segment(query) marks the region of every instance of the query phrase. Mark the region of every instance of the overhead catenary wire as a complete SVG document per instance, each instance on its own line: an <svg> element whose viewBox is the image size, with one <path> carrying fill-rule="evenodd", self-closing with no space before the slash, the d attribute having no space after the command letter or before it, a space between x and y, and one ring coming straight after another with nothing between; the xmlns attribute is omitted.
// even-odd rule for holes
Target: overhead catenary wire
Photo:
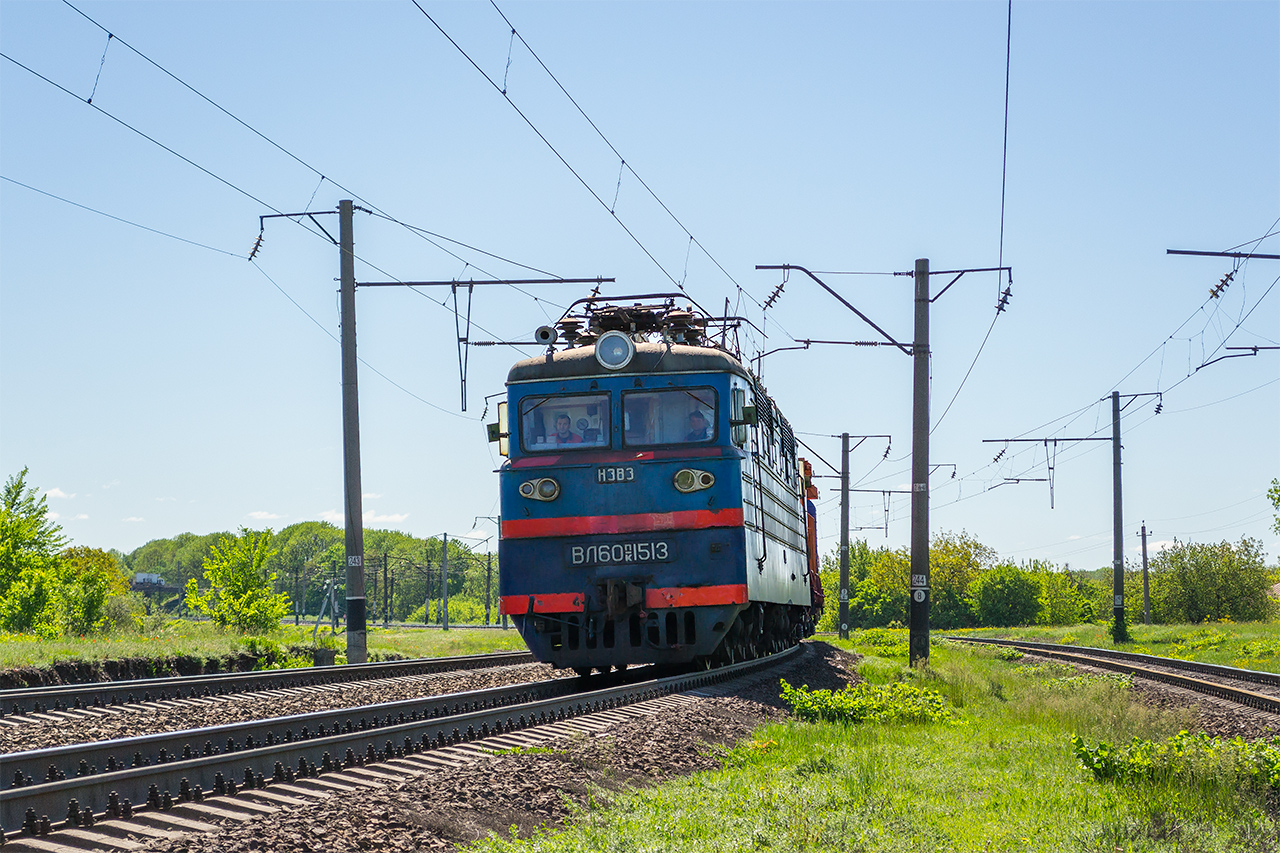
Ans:
<svg viewBox="0 0 1280 853"><path fill-rule="evenodd" d="M498 84L416 0L412 0L415 6L427 19L516 112L520 117L598 203L610 214L623 230L640 249L677 288L684 292L684 288L615 212L609 211L609 205L568 161L524 112Z"/></svg>
<svg viewBox="0 0 1280 853"><path fill-rule="evenodd" d="M281 216L286 215L274 206L180 153L176 150L114 115L100 106L86 102L70 90L6 54L0 52L0 57L5 59L64 93L84 103L99 113L138 135L243 196ZM394 277L365 258L358 258L365 263L387 276ZM397 385L411 395L434 408L438 407ZM478 328L490 335L495 334L476 323ZM435 303L436 301L425 294L419 294ZM448 306L442 302L436 302L447 310ZM310 229L304 229L311 233Z"/></svg>
<svg viewBox="0 0 1280 853"><path fill-rule="evenodd" d="M688 237L692 245L696 245L711 262L733 283L737 290L753 301L759 308L764 308L710 252L684 224L623 156L560 81L497 5L496 0L490 0L491 4L516 37L529 52L569 101L620 161L619 180L620 189L623 168L629 172ZM504 83L503 94L506 88Z"/></svg>
<svg viewBox="0 0 1280 853"><path fill-rule="evenodd" d="M1201 366L1206 366L1203 362L1217 353L1272 291L1280 280L1279 275L1263 293L1247 310L1242 309L1242 314L1229 331L1222 328L1219 342L1215 348L1205 356L1200 367L1191 367L1184 376L1172 384L1163 389L1163 393L1167 393L1178 387L1197 374ZM1209 297L1161 343L1113 386L1112 390L1131 376L1147 361L1158 352L1184 328L1197 314L1201 313L1210 302L1216 302L1215 298ZM1059 427L1059 431L1064 430L1084 412L1097 406L1107 398L1103 397L1096 401L1034 429L1019 434L1018 438L1039 430L1055 422L1069 418L1068 422ZM1239 394L1201 406L1177 410L1169 410L1169 413L1192 410L1192 408L1202 408L1242 396L1273 384L1274 380ZM1274 235L1275 223L1273 223L1264 236L1240 245L1258 245L1262 240ZM1073 460L1098 449L1095 445L1079 453L1062 459L1059 463ZM963 500L967 500L978 495L974 494L966 497L958 498L948 503L939 505L935 508L941 509ZM1130 430L1139 428L1157 415L1153 414L1131 426ZM985 469L991 467L991 462L975 470L961 479L965 480ZM1032 452L1033 447L1010 455L1007 462L1011 462L1017 456L1027 452ZM1091 434L1096 434L1105 430L1109 426L1098 424ZM1037 465L1020 472L1025 474L1035 470L1039 467ZM1132 413L1127 413L1121 417L1128 418Z"/></svg>
<svg viewBox="0 0 1280 853"><path fill-rule="evenodd" d="M199 164L96 104L92 104L68 89L5 53L0 53L0 57L8 61L78 101L82 102L99 113L164 150L239 194L276 213L283 213L279 209L226 179Z"/></svg>
<svg viewBox="0 0 1280 853"><path fill-rule="evenodd" d="M231 257L246 258L245 254L222 249L182 237L129 220L57 195L0 174L0 179L44 196L124 224L161 236Z"/></svg>
<svg viewBox="0 0 1280 853"><path fill-rule="evenodd" d="M620 189L623 169L632 174L671 219L689 239L691 245L697 245L703 253L735 286L739 300L746 298L763 311L765 307L734 278L684 224L628 162L518 31L493 0L492 5L509 29L534 58L554 83L619 160L619 178L615 193L614 204L609 204L587 181L512 98L506 84L500 86L417 0L413 0L415 6L427 19L508 104L552 153L610 216L645 255L681 292L686 293L687 264L680 279L676 278L616 212L616 196ZM745 333L750 341L755 341L752 332L748 329ZM790 335L785 328L775 322L784 334ZM763 349L762 341L755 348Z"/></svg>
<svg viewBox="0 0 1280 853"><path fill-rule="evenodd" d="M444 240L503 262L549 275L551 274L481 249L463 242L402 222L353 190L343 185L251 125L183 79L108 29L103 25L67 0L63 0L64 4L109 36L109 40L114 39L145 61L233 121L317 176L319 180L306 206L307 209L325 181L369 207L370 211L402 227L442 249L427 236ZM538 302L538 298L525 291L514 288ZM500 276L484 273L496 279Z"/></svg>

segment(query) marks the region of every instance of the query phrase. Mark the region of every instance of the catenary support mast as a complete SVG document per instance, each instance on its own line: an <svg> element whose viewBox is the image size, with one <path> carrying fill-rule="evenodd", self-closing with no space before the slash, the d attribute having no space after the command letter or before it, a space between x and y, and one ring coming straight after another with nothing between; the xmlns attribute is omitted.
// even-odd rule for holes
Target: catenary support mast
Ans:
<svg viewBox="0 0 1280 853"><path fill-rule="evenodd" d="M355 288L353 222L353 204L350 199L339 202L340 234L341 341L344 468L344 515L346 564L347 644L347 658L350 663L364 663L367 659L367 632L363 561L364 551L360 459L355 310Z"/></svg>
<svg viewBox="0 0 1280 853"><path fill-rule="evenodd" d="M927 663L929 655L930 580L929 549L929 433L930 423L929 400L929 315L930 304L929 262L928 258L916 260L914 273L915 295L915 321L912 351L914 371L913 376L912 465L910 583L909 640L909 659L911 664Z"/></svg>
<svg viewBox="0 0 1280 853"><path fill-rule="evenodd" d="M1125 621L1123 532L1122 509L1122 473L1120 431L1120 393L1114 390L1111 395L1113 420L1112 427L1113 473L1113 636L1117 641L1128 638Z"/></svg>
<svg viewBox="0 0 1280 853"><path fill-rule="evenodd" d="M840 575L839 606L839 636L843 639L849 639L849 592L850 570L849 547L849 433L843 433L841 437L842 441L842 456L840 476L841 484L841 496Z"/></svg>

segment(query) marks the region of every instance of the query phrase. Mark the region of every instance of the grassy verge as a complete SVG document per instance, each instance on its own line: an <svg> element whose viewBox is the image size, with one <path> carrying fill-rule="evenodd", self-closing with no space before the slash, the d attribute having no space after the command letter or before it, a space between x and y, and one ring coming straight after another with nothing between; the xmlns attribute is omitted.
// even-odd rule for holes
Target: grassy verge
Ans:
<svg viewBox="0 0 1280 853"><path fill-rule="evenodd" d="M513 627L507 630L471 628L451 628L448 632L437 629L376 628L368 630L367 643L370 652L394 653L410 657L442 657L512 650L522 651L527 648L518 631Z"/></svg>
<svg viewBox="0 0 1280 853"><path fill-rule="evenodd" d="M1187 715L1152 710L1132 702L1124 679L1070 677L1060 667L1031 667L982 651L936 645L928 672L912 674L905 669L905 642L886 632L858 649L869 654L860 670L880 684L902 681L945 698L956 720L934 715L935 722L863 722L793 722L768 726L724 755L723 768L653 789L630 792L582 811L570 830L521 839L492 837L473 846L486 853L540 851L835 851L1091 851L1160 852L1275 851L1280 843L1280 826L1265 805L1265 788L1241 783L1230 762L1200 762L1195 773L1173 772L1102 783L1082 767L1070 738L1075 734L1092 743L1167 738L1188 725Z"/></svg>
<svg viewBox="0 0 1280 853"><path fill-rule="evenodd" d="M1130 625L1133 643L1117 644L1110 637L1108 625L1092 624L1075 626L1031 627L1000 629L972 629L937 633L965 636L1003 638L1107 648L1206 662L1272 672L1280 672L1280 626L1273 623L1217 623L1198 625Z"/></svg>
<svg viewBox="0 0 1280 853"><path fill-rule="evenodd" d="M316 644L310 627L282 626L280 631L266 637L248 637L221 630L213 623L154 618L145 620L139 632L123 632L101 636L70 637L53 640L43 640L29 635L0 633L0 670L30 667L47 667L62 661L97 661L135 659L171 659L179 657L220 658L247 653L260 654L265 650L284 650L290 647L308 648ZM370 628L366 641L371 657L439 657L526 648L518 632L513 630L455 628L445 632L438 629ZM330 645L336 644L341 662L345 652L345 634L331 635L326 626L317 635ZM305 662L303 658L296 658L290 663L297 665Z"/></svg>

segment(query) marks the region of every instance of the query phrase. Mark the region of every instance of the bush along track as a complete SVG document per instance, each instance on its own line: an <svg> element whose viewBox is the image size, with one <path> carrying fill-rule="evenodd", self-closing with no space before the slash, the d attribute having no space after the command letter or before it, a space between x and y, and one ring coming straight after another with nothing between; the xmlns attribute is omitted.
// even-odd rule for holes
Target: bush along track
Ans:
<svg viewBox="0 0 1280 853"><path fill-rule="evenodd" d="M782 679L782 699L789 704L795 717L808 722L821 721L839 723L886 722L956 723L958 719L943 697L935 691L900 682L883 685L864 683L847 686L839 691L823 690L809 691L807 687L795 688Z"/></svg>
<svg viewBox="0 0 1280 853"><path fill-rule="evenodd" d="M1097 780L1124 783L1180 780L1212 785L1216 784L1258 792L1269 790L1273 797L1280 795L1280 737L1251 742L1238 738L1224 739L1184 730L1164 740L1133 739L1128 744L1113 745L1101 740L1092 747L1078 734L1071 738L1074 753L1083 768L1091 772Z"/></svg>

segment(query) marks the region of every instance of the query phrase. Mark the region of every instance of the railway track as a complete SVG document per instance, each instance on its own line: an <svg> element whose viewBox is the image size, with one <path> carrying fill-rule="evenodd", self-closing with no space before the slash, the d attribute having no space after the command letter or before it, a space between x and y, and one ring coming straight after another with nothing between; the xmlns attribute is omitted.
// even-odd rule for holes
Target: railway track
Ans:
<svg viewBox="0 0 1280 853"><path fill-rule="evenodd" d="M281 670L105 682L0 690L0 726L15 726L34 721L50 722L91 716L103 709L132 705L156 707L179 707L212 697L238 693L272 691L356 681L361 681L529 663L533 661L532 655L525 651L486 654Z"/></svg>
<svg viewBox="0 0 1280 853"><path fill-rule="evenodd" d="M385 704L28 752L5 755L3 783L12 784L21 776L21 785L0 790L0 824L14 849L53 850L59 836L81 847L85 833L129 833L126 818L180 827L200 818L305 803L308 793L327 793L395 775L393 767L443 761L439 756L475 748L472 741L483 740L499 749L521 744L521 731L578 718L589 728L589 715L619 713L624 707L724 681L789 658L800 651L798 646L768 657L711 670L653 679L640 672L586 680L561 679ZM121 841L115 849L132 849Z"/></svg>
<svg viewBox="0 0 1280 853"><path fill-rule="evenodd" d="M943 637L954 642L1015 648L1022 651L1067 662L1110 670L1183 688L1269 713L1280 715L1280 674L1115 650L987 638Z"/></svg>

